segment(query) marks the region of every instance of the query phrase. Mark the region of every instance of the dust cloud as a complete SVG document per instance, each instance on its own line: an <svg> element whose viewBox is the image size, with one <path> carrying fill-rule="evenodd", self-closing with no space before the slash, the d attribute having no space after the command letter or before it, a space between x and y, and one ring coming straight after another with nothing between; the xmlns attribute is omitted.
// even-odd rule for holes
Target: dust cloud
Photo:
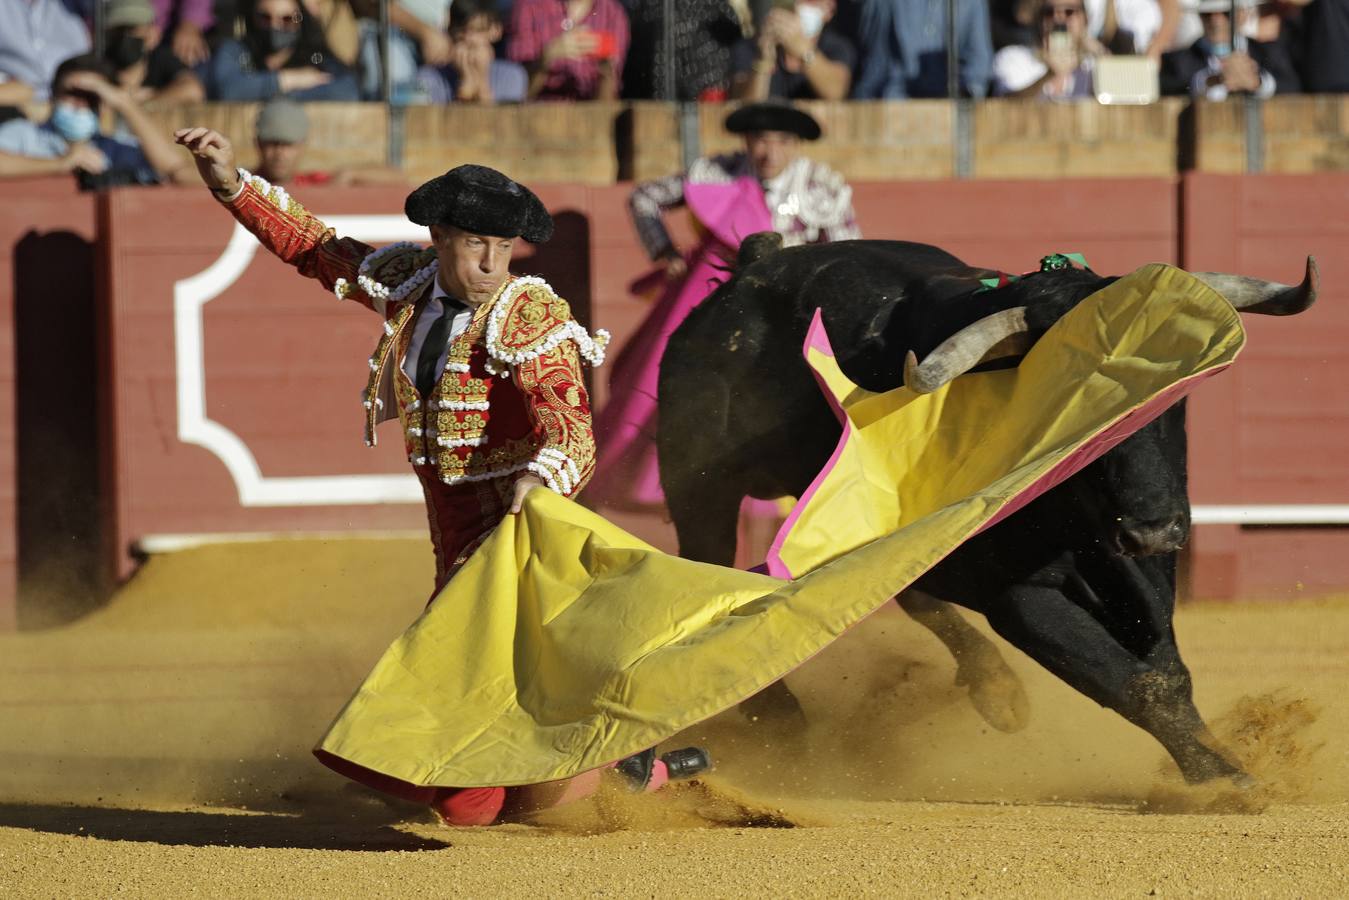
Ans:
<svg viewBox="0 0 1349 900"><path fill-rule="evenodd" d="M1081 884L1081 872L1046 855L1040 836L1058 834L1074 859L1099 858L1092 884L1147 890L1186 884L1193 867L1224 860L1236 841L1278 838L1310 855L1298 874L1325 881L1298 882L1270 867L1267 885L1329 887L1349 851L1349 707L1341 699L1349 655L1349 601L1186 606L1175 622L1200 705L1216 736L1254 776L1252 787L1188 787L1152 738L1077 694L1003 643L1000 650L1025 687L1031 706L1024 730L997 732L976 714L943 646L890 604L787 678L809 719L805 729L778 730L730 710L675 737L666 746L706 745L718 764L709 776L650 795L633 795L610 783L590 799L540 815L532 825L445 831L418 808L388 801L349 784L314 762L309 749L385 647L421 611L431 580L428 548L420 541L346 541L215 546L152 559L106 608L64 627L0 637L0 847L62 847L83 835L144 843L152 867L160 845L252 847L264 857L237 860L239 878L289 865L280 848L315 854L315 872L337 872L321 855L343 849L456 849L490 856L483 870L508 878L535 865L551 873L555 863L623 872L632 891L713 889L717 867L658 874L643 865L642 848L675 842L707 860L749 841L745 866L791 849L799 887L839 848L830 890L865 872L873 886L919 873L933 889L961 893L973 883L934 874L955 840L963 863L988 877L1017 874L1006 859L1039 859L1041 868L1003 886L1032 893ZM1091 835L1125 835L1160 854L1180 829L1196 857L1160 868L1147 856L1120 870L1112 843ZM48 885L55 869L23 850L23 884ZM783 874L764 861L764 886ZM896 841L919 856L895 857Z"/></svg>

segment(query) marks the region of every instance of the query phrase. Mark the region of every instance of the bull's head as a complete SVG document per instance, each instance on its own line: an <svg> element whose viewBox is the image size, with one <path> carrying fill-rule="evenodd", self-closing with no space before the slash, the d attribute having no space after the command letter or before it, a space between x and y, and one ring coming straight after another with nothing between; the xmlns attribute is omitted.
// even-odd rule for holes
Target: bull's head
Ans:
<svg viewBox="0 0 1349 900"><path fill-rule="evenodd" d="M1067 482L1075 519L1086 518L1082 537L1105 542L1109 550L1128 556L1145 556L1177 550L1188 541L1190 525L1186 459L1185 410L1182 400L1095 461Z"/></svg>
<svg viewBox="0 0 1349 900"><path fill-rule="evenodd" d="M947 339L919 363L913 351L908 352L905 360L904 385L919 393L930 393L986 360L1025 353L1033 342L1033 331L1027 306L1016 306L985 317L962 329ZM1191 274L1220 293L1237 309L1247 313L1284 316L1302 313L1315 302L1319 285L1319 273L1314 257L1308 256L1303 282L1293 286L1233 274L1201 272Z"/></svg>
<svg viewBox="0 0 1349 900"><path fill-rule="evenodd" d="M1176 550L1188 540L1190 523L1186 475L1186 448L1183 404L1178 404L1107 453L1072 479L1071 497L1076 511L1095 520L1089 532L1118 552L1136 557ZM905 385L920 393L931 392L984 361L1027 352L1037 331L1028 322L1028 307L1019 306L987 316L949 337L919 364L912 350L905 356ZM1314 258L1308 256L1303 282L1293 286L1222 273L1192 273L1224 296L1236 308L1246 313L1281 316L1302 313L1315 302L1320 279Z"/></svg>

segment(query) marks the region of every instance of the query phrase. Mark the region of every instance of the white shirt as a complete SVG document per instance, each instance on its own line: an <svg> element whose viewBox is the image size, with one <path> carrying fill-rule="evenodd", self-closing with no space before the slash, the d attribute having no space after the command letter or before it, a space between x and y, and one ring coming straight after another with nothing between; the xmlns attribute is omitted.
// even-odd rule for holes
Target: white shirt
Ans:
<svg viewBox="0 0 1349 900"><path fill-rule="evenodd" d="M445 304L442 299L450 296L442 289L438 276L434 282L432 297L420 314L415 324L407 352L401 367L410 380L415 384L417 366L423 345L432 326L445 310ZM436 367L436 382L441 378L447 360L449 344L466 330L472 319L473 310L465 304L454 317L446 336L445 345L441 348Z"/></svg>
<svg viewBox="0 0 1349 900"><path fill-rule="evenodd" d="M1135 42L1135 52L1142 53L1151 42L1161 25L1162 15L1158 0L1114 0L1118 28L1131 32ZM1085 0L1087 16L1088 32L1094 37L1099 37L1105 24L1107 3L1112 0ZM1194 38L1182 44L1175 44L1171 49L1189 45ZM1182 0L1182 7L1188 2L1197 4L1198 0Z"/></svg>

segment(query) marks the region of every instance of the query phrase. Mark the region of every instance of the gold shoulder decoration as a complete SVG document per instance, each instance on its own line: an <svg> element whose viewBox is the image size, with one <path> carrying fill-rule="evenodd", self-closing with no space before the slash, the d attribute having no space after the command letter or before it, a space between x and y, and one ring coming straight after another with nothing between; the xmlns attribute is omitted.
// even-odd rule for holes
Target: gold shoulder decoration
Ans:
<svg viewBox="0 0 1349 900"><path fill-rule="evenodd" d="M538 357L549 352L566 340L574 342L580 355L593 366L602 365L610 334L601 328L592 335L572 318L568 303L558 296L543 279L532 277L516 278L506 283L488 315L486 337L487 348L494 372L505 375L507 368Z"/></svg>
<svg viewBox="0 0 1349 900"><path fill-rule="evenodd" d="M435 249L409 242L398 242L372 252L363 259L358 270L357 287L373 300L388 303L401 302L427 284L435 277L438 267ZM342 278L335 286L335 292L339 299L345 299L354 288Z"/></svg>

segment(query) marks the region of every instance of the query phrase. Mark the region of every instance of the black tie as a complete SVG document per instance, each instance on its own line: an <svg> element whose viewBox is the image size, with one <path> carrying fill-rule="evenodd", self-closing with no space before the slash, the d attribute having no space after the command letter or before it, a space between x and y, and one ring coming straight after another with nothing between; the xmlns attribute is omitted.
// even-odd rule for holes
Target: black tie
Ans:
<svg viewBox="0 0 1349 900"><path fill-rule="evenodd" d="M442 297L443 312L432 325L427 334L419 354L416 370L416 386L419 393L423 398L428 397L435 387L437 363L446 345L446 338L454 318L463 309L459 302L449 297Z"/></svg>

